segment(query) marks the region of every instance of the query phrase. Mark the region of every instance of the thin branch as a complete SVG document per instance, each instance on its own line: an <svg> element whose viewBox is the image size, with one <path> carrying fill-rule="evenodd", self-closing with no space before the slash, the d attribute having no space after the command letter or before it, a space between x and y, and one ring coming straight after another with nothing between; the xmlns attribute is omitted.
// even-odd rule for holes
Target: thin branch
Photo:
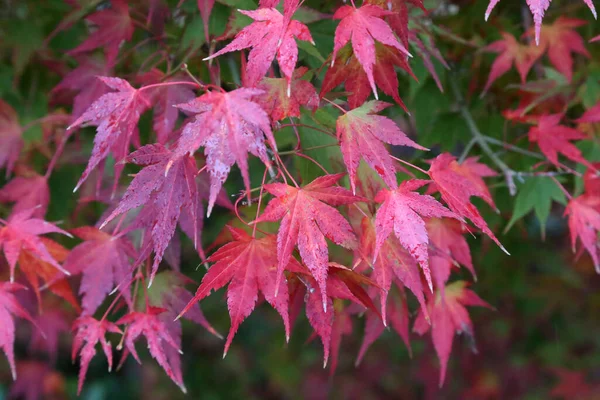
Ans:
<svg viewBox="0 0 600 400"><path fill-rule="evenodd" d="M469 110L457 84L457 79L451 78L449 81L460 109L460 112L468 127L475 141L481 149L501 171L505 177L509 191L512 197L516 194L517 190L514 180L515 172L496 155L487 142L485 134L484 136L477 126Z"/></svg>
<svg viewBox="0 0 600 400"><path fill-rule="evenodd" d="M489 143L500 146L507 150L508 150L528 156L543 160L547 159L542 155L542 154L526 150L519 147L488 136L485 136L485 140Z"/></svg>

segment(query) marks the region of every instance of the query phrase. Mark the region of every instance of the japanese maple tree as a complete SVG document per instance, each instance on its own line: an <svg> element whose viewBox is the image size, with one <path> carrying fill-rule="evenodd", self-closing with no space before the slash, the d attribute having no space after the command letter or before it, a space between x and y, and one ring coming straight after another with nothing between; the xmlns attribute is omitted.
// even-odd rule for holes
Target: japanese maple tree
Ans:
<svg viewBox="0 0 600 400"><path fill-rule="evenodd" d="M24 25L6 22L7 39L0 47L11 61L0 70L0 344L13 385L10 396L34 399L66 391L59 363L65 342L78 362L77 395L85 392L97 375L96 363L106 363L109 371L130 368L130 359L160 368L184 394L193 364L222 365L213 348L241 363L244 348L252 346L267 365L283 357L290 369L308 363L269 353L270 343L285 344L272 335L269 305L282 325L286 347L310 353L313 339L322 344L323 364L335 380L355 367L368 372L341 397L414 397L417 391L369 391L389 365L418 364L418 377L431 399L442 389L458 398L519 398L473 369L468 347L476 353L480 328L484 349L478 357L499 357L489 332L495 319L504 321L514 308L506 275L536 273L527 288L569 275L567 287L583 286L581 297L598 289L592 270L600 274L600 72L596 31L587 7L596 18L593 0L574 2L555 0L484 1L368 0L357 2L297 0L57 1L7 1L6 14ZM548 227L551 246L575 252L545 261L535 259L538 236L545 238ZM547 394L568 396L582 375L553 365L563 382ZM530 316L511 329L514 341L527 341L523 325L538 324ZM304 398L322 397L318 384L311 381L307 371ZM271 397L298 397L281 379ZM573 354L600 350L586 335ZM399 360L395 351L377 349L382 340L412 358ZM456 389L461 371L474 382L465 390ZM32 32L25 31L23 15L40 19ZM542 325L554 308L537 306ZM511 380L497 371L495 380ZM560 259L560 268L545 266ZM470 306L483 306L472 316Z"/></svg>

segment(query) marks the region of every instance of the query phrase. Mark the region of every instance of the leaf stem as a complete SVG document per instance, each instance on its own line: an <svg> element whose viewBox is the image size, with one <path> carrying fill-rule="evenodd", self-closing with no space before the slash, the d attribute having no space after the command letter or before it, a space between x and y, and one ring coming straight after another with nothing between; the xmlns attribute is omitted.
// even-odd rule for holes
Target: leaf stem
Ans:
<svg viewBox="0 0 600 400"><path fill-rule="evenodd" d="M411 163L396 157L390 155L392 159L393 159L401 163L411 167L426 175L428 175L428 172L415 165Z"/></svg>

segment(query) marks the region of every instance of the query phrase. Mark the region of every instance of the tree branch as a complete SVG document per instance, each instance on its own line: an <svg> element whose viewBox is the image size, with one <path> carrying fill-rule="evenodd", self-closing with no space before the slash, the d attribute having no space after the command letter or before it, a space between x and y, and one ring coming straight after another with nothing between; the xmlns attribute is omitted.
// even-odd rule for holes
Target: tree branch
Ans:
<svg viewBox="0 0 600 400"><path fill-rule="evenodd" d="M517 190L514 180L515 172L496 155L489 145L486 139L486 136L481 133L474 120L458 87L457 79L454 77L450 79L450 83L458 104L462 116L465 121L474 140L482 150L502 172L505 178L509 192L513 196L516 194Z"/></svg>

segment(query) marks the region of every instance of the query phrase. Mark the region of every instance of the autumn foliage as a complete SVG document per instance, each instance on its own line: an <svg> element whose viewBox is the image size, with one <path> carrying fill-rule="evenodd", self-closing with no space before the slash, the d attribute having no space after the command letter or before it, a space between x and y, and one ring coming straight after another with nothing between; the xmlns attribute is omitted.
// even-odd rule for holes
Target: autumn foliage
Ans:
<svg viewBox="0 0 600 400"><path fill-rule="evenodd" d="M488 298L478 288L498 285L490 269L530 268L520 261L533 256L539 236L545 239L547 221L564 228L547 240L564 243L575 253L563 257L565 271L593 282L592 268L599 272L600 195L598 129L600 121L600 91L593 23L579 18L586 6L596 18L593 1L572 2L555 0L483 1L369 0L347 3L288 0L232 1L55 1L41 7L57 15L34 39L0 44L10 58L10 90L0 91L0 166L4 173L0 185L0 343L12 381L11 396L32 399L65 392L62 375L54 368L65 340L72 349L71 360L78 364L77 395L94 379L93 363L104 363L116 374L133 359L145 365L155 362L185 394L189 364L181 361L188 348L194 360L213 366L225 362L182 339L186 330L227 354L248 341L235 338L245 320L271 306L281 319L279 347L316 339L322 346L322 363L332 377L349 352L367 376L384 374L369 353L381 336L393 346L407 348L403 363L421 365L418 375L430 399L449 382L453 353L465 360L464 341L475 351L480 337L469 313L475 306L488 328L510 308L506 295ZM459 361L473 385L454 394L462 398L508 398L526 393L491 380ZM549 395L577 398L600 395L600 387L586 384L581 373L553 367L543 370L561 381ZM211 315L229 312L229 331L222 336L200 309L208 302ZM415 392L392 389L380 397L412 398ZM34 12L9 0L8 15ZM22 96L43 92L39 106ZM30 334L30 351L14 346ZM304 396L314 399L317 389L306 383ZM501 341L485 337L483 345L493 349ZM267 335L262 326L250 325L253 335ZM493 377L510 381L509 367ZM41 347L46 359L26 355ZM464 336L459 352L452 349L458 335ZM522 373L523 381L542 379ZM464 27L475 20L479 31ZM535 288L541 278L524 283ZM526 257L518 246L531 247ZM217 316L219 330L228 329ZM492 351L479 356L500 357Z"/></svg>

